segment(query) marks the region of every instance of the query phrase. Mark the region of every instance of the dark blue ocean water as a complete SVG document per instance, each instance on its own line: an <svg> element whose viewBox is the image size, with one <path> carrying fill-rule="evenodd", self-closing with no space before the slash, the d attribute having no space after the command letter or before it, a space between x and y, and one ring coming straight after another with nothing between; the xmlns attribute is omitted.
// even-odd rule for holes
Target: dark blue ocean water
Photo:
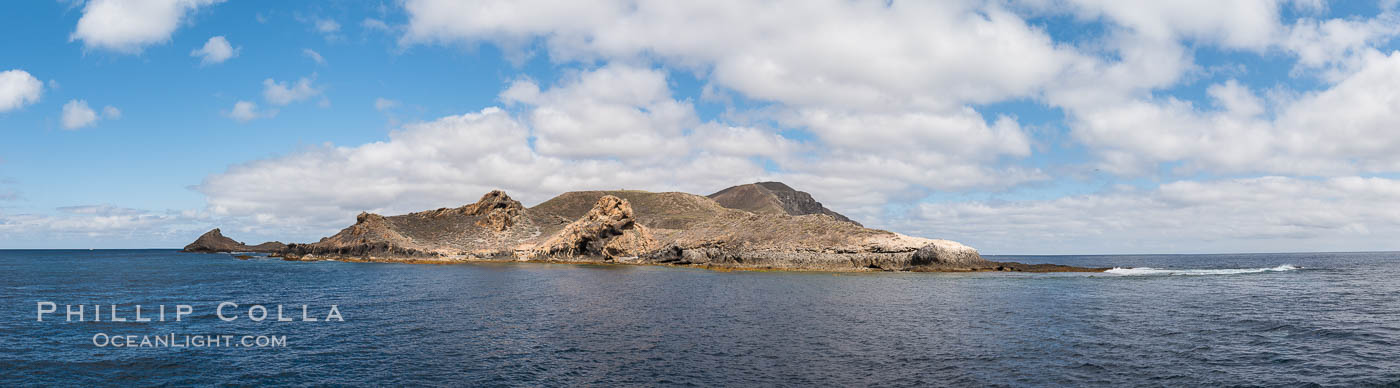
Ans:
<svg viewBox="0 0 1400 388"><path fill-rule="evenodd" d="M114 251L0 251L0 386L38 385L265 384L315 385L556 386L589 385L792 386L831 385L1056 386L1117 385L1149 386L1302 385L1345 386L1383 385L1400 383L1400 253L1015 257L1021 261L1100 266L1153 267L1170 271L1135 270L1127 274L1002 274L722 272L682 268L540 264L419 265L241 260L223 254L184 254L162 250ZM118 348L93 344L98 332L110 336L201 335L286 336L286 347ZM178 322L64 322L64 305L118 304L119 317L132 318L132 306L191 305L195 311ZM334 303L344 322L252 322L246 315L249 305L281 306L299 320L301 304L321 319ZM214 314L218 303L238 302L240 319L225 323ZM38 302L54 302L60 311L37 323Z"/></svg>

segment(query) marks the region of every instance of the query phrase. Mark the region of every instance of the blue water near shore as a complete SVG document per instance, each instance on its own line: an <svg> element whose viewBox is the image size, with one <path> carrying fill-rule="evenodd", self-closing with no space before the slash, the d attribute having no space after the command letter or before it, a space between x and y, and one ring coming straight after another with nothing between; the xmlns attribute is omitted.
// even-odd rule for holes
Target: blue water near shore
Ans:
<svg viewBox="0 0 1400 388"><path fill-rule="evenodd" d="M115 250L107 251L0 251L0 385L183 385L202 384L560 386L589 385L788 386L1060 386L1395 385L1400 379L1400 253L1001 257L1009 260L1138 269L1105 274L1008 274L721 272L686 268L536 264L421 265L239 260L225 254L184 254L166 250ZM285 335L287 347L114 348L93 345L97 335ZM64 322L63 305L118 304L119 317L133 319L133 306L192 305L195 311L180 322ZM249 321L249 305L283 306L293 322ZM303 303L319 319L335 304L345 321L299 322ZM222 301L238 302L238 320L224 323L214 312ZM55 302L59 312L36 322L38 302Z"/></svg>

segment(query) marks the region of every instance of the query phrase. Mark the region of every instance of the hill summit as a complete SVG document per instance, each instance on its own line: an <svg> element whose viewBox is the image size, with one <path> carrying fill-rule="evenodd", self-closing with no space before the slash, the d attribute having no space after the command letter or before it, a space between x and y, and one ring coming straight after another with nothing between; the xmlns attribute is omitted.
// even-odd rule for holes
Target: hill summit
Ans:
<svg viewBox="0 0 1400 388"><path fill-rule="evenodd" d="M760 214L772 214L801 215L824 214L839 220L853 223L860 226L861 224L825 207L808 193L796 190L782 182L759 182L755 183L730 187L707 196L726 208L743 210Z"/></svg>

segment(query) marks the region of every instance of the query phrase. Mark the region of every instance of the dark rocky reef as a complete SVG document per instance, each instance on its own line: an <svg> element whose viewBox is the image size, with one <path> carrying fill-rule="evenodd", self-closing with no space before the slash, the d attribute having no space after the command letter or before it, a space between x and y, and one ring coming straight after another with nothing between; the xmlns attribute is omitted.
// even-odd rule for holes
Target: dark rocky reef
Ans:
<svg viewBox="0 0 1400 388"><path fill-rule="evenodd" d="M824 214L839 220L853 223L859 226L861 224L825 207L808 193L796 190L781 182L760 182L730 187L707 196L724 207L763 214L809 215L816 214Z"/></svg>
<svg viewBox="0 0 1400 388"><path fill-rule="evenodd" d="M443 263L478 261L525 261L683 265L717 269L849 271L1102 271L1097 269L992 262L984 259L972 248L953 241L914 237L864 227L822 206L808 195L775 181L732 187L708 197L676 192L658 193L632 190L568 192L528 209L502 191L490 191L474 203L456 208L444 208L395 216L361 213L354 224L333 235L311 244L289 244L273 253L288 260L323 260ZM217 234L217 229L190 246L214 249L245 246Z"/></svg>
<svg viewBox="0 0 1400 388"><path fill-rule="evenodd" d="M269 253L276 253L285 250L287 246L279 242L266 242L258 245L250 246L227 237L223 236L219 228L215 228L198 237L195 241L183 248L182 251L187 252L211 253L246 252Z"/></svg>

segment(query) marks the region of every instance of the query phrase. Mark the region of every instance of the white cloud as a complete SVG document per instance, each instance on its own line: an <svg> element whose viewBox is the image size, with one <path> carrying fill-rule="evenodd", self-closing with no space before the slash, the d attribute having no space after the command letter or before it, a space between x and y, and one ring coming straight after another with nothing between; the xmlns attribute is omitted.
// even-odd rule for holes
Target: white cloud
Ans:
<svg viewBox="0 0 1400 388"><path fill-rule="evenodd" d="M1092 19L1101 17L1153 40L1172 41L1189 39L1227 47L1262 51L1273 45L1277 36L1281 32L1279 0L1242 0L1226 2L1207 0L1183 0L1167 2L1136 3L1110 0L1069 0L1065 1L1081 18ZM1053 1L1048 3L1058 7L1063 5Z"/></svg>
<svg viewBox="0 0 1400 388"><path fill-rule="evenodd" d="M710 123L706 123L695 128L689 137L694 142L696 147L718 155L747 157L752 156L760 156L774 158L784 158L793 153L801 151L802 146L796 142L783 137L773 132L751 127L740 127Z"/></svg>
<svg viewBox="0 0 1400 388"><path fill-rule="evenodd" d="M377 19L371 18L367 18L362 21L361 26L368 30L391 31L391 28L384 21Z"/></svg>
<svg viewBox="0 0 1400 388"><path fill-rule="evenodd" d="M276 105L287 105L294 102L302 101L321 94L322 90L320 88L313 86L315 75L308 77L302 77L293 83L287 82L278 82L271 78L265 79L263 82L264 87L263 96L270 103Z"/></svg>
<svg viewBox="0 0 1400 388"><path fill-rule="evenodd" d="M1064 110L1074 139L1100 158L1097 168L1124 175L1160 175L1161 165L1171 164L1170 174L1208 172L1318 175L1331 176L1400 171L1400 158L1376 149L1392 144L1382 123L1397 106L1388 90L1396 85L1395 60L1375 48L1400 34L1396 14L1389 10L1369 18L1316 20L1305 15L1290 26L1281 24L1278 1L1244 1L1228 3L1239 12L1218 12L1218 2L1203 1L1167 2L1131 6L1122 2L1087 0L1024 2L1044 10L1069 9L1083 19L1102 19L1110 25L1097 48L1105 54L1078 62L1043 93L1046 103ZM1206 101L1187 100L1159 91L1193 81L1209 70L1197 65L1187 44L1273 56L1279 51L1297 59L1291 77L1317 76L1326 83L1320 91L1294 92L1282 84L1268 91L1255 91L1231 79L1209 86ZM1321 4L1297 1L1292 6L1315 12Z"/></svg>
<svg viewBox="0 0 1400 388"><path fill-rule="evenodd" d="M1375 46L1395 38L1400 32L1400 16L1389 12L1370 19L1332 19L1326 20L1300 19L1291 27L1288 35L1279 44L1298 58L1294 71L1295 75L1307 70L1322 68L1326 70L1324 78L1335 81L1345 76L1346 72L1356 65L1357 60Z"/></svg>
<svg viewBox="0 0 1400 388"><path fill-rule="evenodd" d="M314 147L280 157L256 161L231 167L227 172L209 177L196 188L206 194L210 209L217 215L278 224L332 229L359 210L402 211L469 202L469 198L499 186L513 188L538 186L541 182L529 180L540 178L559 164L538 157L527 147L528 130L502 110L491 108L478 113L447 117L431 122L415 124L390 134L389 141L371 143L355 147ZM294 179L301 183L279 187L252 187L278 179ZM517 190L513 195L528 195Z"/></svg>
<svg viewBox="0 0 1400 388"><path fill-rule="evenodd" d="M315 27L319 32L326 33L334 33L340 31L340 25L336 21L328 19L317 19L315 22Z"/></svg>
<svg viewBox="0 0 1400 388"><path fill-rule="evenodd" d="M375 109L379 111L384 111L398 106L400 104L396 101L380 97L375 99L374 104Z"/></svg>
<svg viewBox="0 0 1400 388"><path fill-rule="evenodd" d="M134 248L177 247L187 243L193 238L209 228L212 223L207 214L196 212L153 211L119 207L111 205L87 205L58 208L54 214L5 214L0 211L0 244L9 247L42 248L66 248L85 247L100 248L123 247ZM37 243L42 244L65 244L61 246L43 245L30 245Z"/></svg>
<svg viewBox="0 0 1400 388"><path fill-rule="evenodd" d="M1046 254L1065 253L1163 253L1322 251L1370 249L1383 250L1400 249L1392 239L1383 238L1400 232L1400 181L1381 178L1343 177L1321 180L1280 177L1206 181L1178 181L1150 189L1120 188L1100 193L1044 200L925 203L908 217L894 222L902 231L952 238L997 253Z"/></svg>
<svg viewBox="0 0 1400 388"><path fill-rule="evenodd" d="M759 178L766 174L750 157L759 153L776 156L785 149L796 148L776 135L749 128L722 128L698 123L689 104L672 99L662 73L651 69L614 66L572 76L545 90L528 81L519 81L501 99L525 108L519 118L497 107L405 126L386 141L346 147L313 147L282 156L231 167L227 172L208 177L197 189L205 193L213 213L276 229L289 223L308 225L306 239L339 227L357 211L402 212L467 203L486 191L501 187L524 201L541 201L561 192L588 188L715 191L733 183L736 176ZM717 132L732 132L731 140L754 139L766 142L779 150L756 150L714 137L692 138ZM605 148L613 154L564 148L566 143ZM296 185L263 184L284 178L304 183ZM633 124L608 127L607 123L629 122ZM627 151L620 144L638 148Z"/></svg>
<svg viewBox="0 0 1400 388"><path fill-rule="evenodd" d="M62 107L61 124L64 129L72 130L93 125L100 119L97 113L91 109L85 100L71 100Z"/></svg>
<svg viewBox="0 0 1400 388"><path fill-rule="evenodd" d="M552 156L592 158L662 157L687 153L687 147L682 137L682 131L699 123L691 104L672 99L662 71L613 65L573 77L559 87L543 92L531 80L517 81L501 96L508 103L520 103L533 106L529 119L536 137L535 147L542 154Z"/></svg>
<svg viewBox="0 0 1400 388"><path fill-rule="evenodd" d="M105 106L102 111L102 118L111 120L115 119L120 119L122 116L122 112L118 108L111 106Z"/></svg>
<svg viewBox="0 0 1400 388"><path fill-rule="evenodd" d="M85 5L76 27L70 37L70 41L81 40L87 49L101 49L130 54L139 53L145 46L168 41L173 33L187 15L198 8L220 2L222 0L149 0L133 1L111 0L90 0Z"/></svg>
<svg viewBox="0 0 1400 388"><path fill-rule="evenodd" d="M341 25L333 19L314 18L307 20L312 26L315 31L320 33L327 41L336 41L342 38L340 34L341 29Z"/></svg>
<svg viewBox="0 0 1400 388"><path fill-rule="evenodd" d="M44 84L24 70L13 69L0 72L0 113L12 111L37 102L41 99Z"/></svg>
<svg viewBox="0 0 1400 388"><path fill-rule="evenodd" d="M414 0L404 3L410 19L404 39L406 43L484 41L515 47L541 37L556 60L624 59L650 55L680 66L708 68L711 80L753 98L791 104L854 107L877 109L909 107L959 109L968 102L990 102L1033 94L1038 87L1049 82L1078 56L1073 50L1056 46L1046 34L1027 25L1020 17L995 5L964 2L871 2L793 1L758 4L738 1L686 2L647 2L607 1L555 3L539 1L499 1L486 5L452 1Z"/></svg>
<svg viewBox="0 0 1400 388"><path fill-rule="evenodd" d="M323 56L319 53L313 50L308 48L303 48L303 55L311 59L319 65L324 65L326 62Z"/></svg>
<svg viewBox="0 0 1400 388"><path fill-rule="evenodd" d="M990 184L997 179L1027 180L1042 179L1037 171L991 171L978 164L1001 154L1025 154L1027 145L1018 127L1009 119L986 125L975 113L965 112L963 121L939 124L951 131L964 126L980 127L985 138L967 140L968 149L918 148L921 143L946 141L943 133L907 133L834 150L819 149L786 138L769 129L700 122L690 103L673 98L663 71L617 64L563 77L557 85L544 88L529 79L516 81L500 94L502 102L522 109L518 117L498 108L406 126L387 141L347 147L319 147L241 165L207 179L198 189L207 196L213 212L253 222L276 219L279 225L292 219L329 230L362 209L391 213L459 205L489 189L503 188L525 201L538 201L567 190L632 188L706 193L739 183L767 179L787 180L813 193L835 209L869 217L890 199L908 200L916 182L962 187ZM935 118L895 116L886 125L910 127ZM821 126L857 125L843 118L822 118ZM759 157L781 164L783 172L767 171ZM287 181L308 182L297 185L272 184ZM891 141L883 150L875 143ZM894 156L878 157L884 151Z"/></svg>
<svg viewBox="0 0 1400 388"><path fill-rule="evenodd" d="M1372 51L1359 61L1358 70L1330 88L1271 102L1233 81L1211 86L1208 93L1219 107L1214 109L1173 98L1134 98L1093 106L1077 107L1071 110L1075 137L1104 157L1101 167L1125 174L1137 174L1152 170L1160 163L1180 162L1185 172L1210 171L1334 176L1400 171L1400 139L1394 136L1394 123L1400 119L1400 51L1387 55Z"/></svg>
<svg viewBox="0 0 1400 388"><path fill-rule="evenodd" d="M261 118L269 118L275 116L277 112L276 110L260 110L256 103L247 101L237 101L232 109L225 114L227 116L241 122L245 122Z"/></svg>
<svg viewBox="0 0 1400 388"><path fill-rule="evenodd" d="M201 65L218 64L237 56L242 47L236 48L231 45L224 36L213 36L200 49L194 50L189 55L201 58Z"/></svg>
<svg viewBox="0 0 1400 388"><path fill-rule="evenodd" d="M404 3L410 19L403 43L493 42L514 51L540 39L554 61L662 62L674 68L698 70L712 93L715 87L733 90L752 100L777 102L771 109L749 113L814 133L833 157L815 161L793 160L781 167L799 171L842 171L871 179L841 179L851 185L883 188L887 179L910 179L890 191L902 191L910 186L960 190L979 187L1003 187L1044 177L1038 171L1000 167L1004 161L1029 156L1029 138L1013 117L985 119L971 104L1035 97L1064 74L1090 61L1073 48L1054 43L1050 37L996 3L964 2L877 2L799 1L764 3L721 1L696 3L603 1L548 4L541 2L500 1L486 6L449 1L415 0ZM559 143L541 142L541 150L568 150L575 153L645 152L614 142L620 148L561 146L592 139L563 136L575 132L563 116L552 109L533 112L532 124L540 129L543 139L558 138ZM613 130L657 124L612 111L619 124ZM665 150L666 131L659 131L651 141L645 137L628 138ZM601 117L609 111L580 105L576 107ZM529 84L503 94L530 93ZM881 147L898 147L901 152L885 152ZM884 194L868 192L866 198Z"/></svg>

